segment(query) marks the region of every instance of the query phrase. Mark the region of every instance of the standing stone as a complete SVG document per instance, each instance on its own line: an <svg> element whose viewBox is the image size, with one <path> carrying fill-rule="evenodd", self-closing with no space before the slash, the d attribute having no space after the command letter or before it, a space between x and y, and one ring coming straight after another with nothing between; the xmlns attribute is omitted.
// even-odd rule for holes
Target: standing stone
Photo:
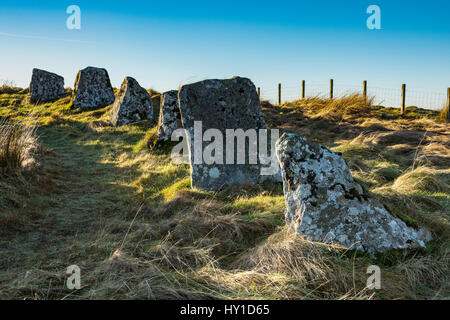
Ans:
<svg viewBox="0 0 450 320"><path fill-rule="evenodd" d="M32 71L32 76L30 85L29 90L29 94L27 98L27 102L32 104L39 103L53 102L61 98L64 94L64 78L56 74L47 71L34 68Z"/></svg>
<svg viewBox="0 0 450 320"><path fill-rule="evenodd" d="M131 77L126 77L123 82L116 98L111 112L110 119L111 123L115 126L119 126L143 120L153 120L153 106L151 97L145 89L141 87L135 79Z"/></svg>
<svg viewBox="0 0 450 320"><path fill-rule="evenodd" d="M88 67L78 72L74 88L72 100L72 108L80 108L93 109L105 107L113 103L115 98L113 88L112 88L108 73L105 69L92 67Z"/></svg>
<svg viewBox="0 0 450 320"><path fill-rule="evenodd" d="M187 131L191 170L191 187L207 190L218 190L231 185L243 183L258 183L269 178L261 175L261 166L258 162L250 164L249 157L249 147L257 145L258 139L245 139L245 151L237 149L236 138L234 145L234 160L231 165L227 160L226 130L242 129L245 133L248 129L254 129L258 135L258 129L266 129L266 125L262 114L262 110L254 84L247 78L236 77L228 80L207 80L182 86L179 93L179 104L183 127ZM223 156L216 150L212 154L215 162L207 161L203 156L206 147L214 142L223 146ZM202 141L207 130L212 133L210 129L217 129L221 135L222 141L218 141L214 136L208 141ZM244 164L238 164L237 159L238 154L245 157Z"/></svg>
<svg viewBox="0 0 450 320"><path fill-rule="evenodd" d="M178 90L172 90L162 94L160 106L159 120L158 131L158 135L157 142L161 143L172 140L171 138L173 131L182 127L180 111L178 103Z"/></svg>
<svg viewBox="0 0 450 320"><path fill-rule="evenodd" d="M425 229L417 231L410 228L401 220L395 218L377 201L368 197L359 184L355 182L345 161L338 153L319 145L307 142L305 138L294 134L284 134L276 144L276 151L281 167L286 205L286 221L292 223L297 233L303 234L313 241L334 242L349 248L368 252L372 254L392 249L400 249L416 247L424 247Z"/></svg>

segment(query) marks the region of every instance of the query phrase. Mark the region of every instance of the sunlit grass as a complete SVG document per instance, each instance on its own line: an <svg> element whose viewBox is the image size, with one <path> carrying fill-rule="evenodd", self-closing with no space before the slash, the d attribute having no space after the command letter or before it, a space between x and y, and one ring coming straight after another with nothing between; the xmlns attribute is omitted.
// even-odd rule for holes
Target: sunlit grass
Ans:
<svg viewBox="0 0 450 320"><path fill-rule="evenodd" d="M0 298L35 299L299 299L351 299L448 298L448 222L448 167L445 163L446 141L445 128L431 120L400 118L396 110L378 108L356 96L335 102L312 100L287 104L283 110L265 108L265 117L269 124L322 141L343 155L355 177L395 215L413 226L424 225L431 230L435 239L425 251L387 253L376 260L367 255L350 251L335 245L315 243L287 231L284 219L285 204L281 184L235 186L219 192L207 192L190 188L190 167L171 163L169 149L148 149L148 140L156 131L155 123L143 122L117 128L107 125L110 107L84 112L70 110L68 97L51 104L36 106L20 104L24 94L0 94L0 117L19 122L34 112L40 141L48 150L42 154L42 168L25 178L15 177L0 180L0 244ZM83 269L83 289L73 292L64 289L65 270L69 264L77 264ZM400 133L428 128L441 133L420 147L437 150L431 164L425 162L416 151L424 133ZM377 263L382 269L383 289L376 292L366 290L367 266ZM420 110L411 109L409 113L422 114ZM397 146L409 142L404 150ZM353 123L344 122L346 118L352 119ZM395 120L380 119L392 116ZM372 130L361 136L363 130Z"/></svg>

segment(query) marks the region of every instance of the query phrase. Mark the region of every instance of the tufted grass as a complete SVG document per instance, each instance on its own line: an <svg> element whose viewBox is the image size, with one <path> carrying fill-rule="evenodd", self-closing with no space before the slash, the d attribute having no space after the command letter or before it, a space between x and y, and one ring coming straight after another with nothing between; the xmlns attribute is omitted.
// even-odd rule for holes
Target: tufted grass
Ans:
<svg viewBox="0 0 450 320"><path fill-rule="evenodd" d="M10 174L24 168L28 162L33 161L33 155L30 149L34 148L37 144L36 140L35 127L31 122L32 118L19 122L6 119L0 119L0 174Z"/></svg>
<svg viewBox="0 0 450 320"><path fill-rule="evenodd" d="M321 105L322 115L318 116L312 100L307 112L295 103L281 107L264 104L264 114L269 126L301 134L342 153L356 178L394 214L413 226L424 225L432 231L435 239L426 250L389 252L375 259L365 254L350 251L338 246L311 242L287 230L284 221L284 199L281 184L235 186L219 192L206 192L190 188L189 167L172 165L168 149L147 149L147 140L156 130L155 123L142 122L118 128L110 127L107 121L110 107L84 112L69 110L70 98L39 106L22 105L23 92L0 95L0 117L9 121L21 121L33 112L40 143L48 150L41 155L41 168L27 176L9 176L0 180L0 299L335 299L441 299L449 297L448 274L449 223L448 164L445 152L449 142L447 128L431 119L417 118L387 120L376 112L393 112L373 107L370 112L357 113L359 102L347 108L345 99L331 106ZM73 292L65 288L66 268L73 263L82 269L82 288ZM374 292L366 288L367 266L377 264L382 269L382 289ZM422 140L425 128L438 134ZM335 116L341 106L346 110L341 116ZM326 111L334 110L330 119Z"/></svg>

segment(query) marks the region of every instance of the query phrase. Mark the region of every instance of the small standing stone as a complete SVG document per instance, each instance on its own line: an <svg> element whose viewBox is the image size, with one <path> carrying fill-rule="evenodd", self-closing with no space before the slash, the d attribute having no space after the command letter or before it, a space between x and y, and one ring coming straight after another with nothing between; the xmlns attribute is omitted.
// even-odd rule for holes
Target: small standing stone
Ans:
<svg viewBox="0 0 450 320"><path fill-rule="evenodd" d="M151 97L145 89L141 87L135 79L131 77L126 77L123 82L116 98L111 112L110 121L115 126L119 126L143 120L153 120L153 106Z"/></svg>
<svg viewBox="0 0 450 320"><path fill-rule="evenodd" d="M32 72L32 77L29 89L29 94L27 98L27 102L32 104L41 103L53 102L63 97L64 93L64 78L56 74L47 71L34 68Z"/></svg>
<svg viewBox="0 0 450 320"><path fill-rule="evenodd" d="M157 142L162 143L171 140L171 135L175 129L182 128L180 111L178 103L178 90L172 90L162 94L160 106L158 134Z"/></svg>
<svg viewBox="0 0 450 320"><path fill-rule="evenodd" d="M379 202L365 194L361 186L355 182L345 161L338 153L316 144L307 142L304 137L293 134L284 134L276 144L276 152L281 168L286 206L286 221L292 223L297 233L306 235L312 241L335 242L349 248L368 252L372 254L392 249L401 249L425 246L424 241L428 235L425 229L415 230L408 227L402 220L394 218Z"/></svg>
<svg viewBox="0 0 450 320"><path fill-rule="evenodd" d="M108 73L106 69L92 67L88 67L78 72L74 88L72 100L72 108L80 108L93 109L105 107L113 103L115 98L113 88L112 88Z"/></svg>

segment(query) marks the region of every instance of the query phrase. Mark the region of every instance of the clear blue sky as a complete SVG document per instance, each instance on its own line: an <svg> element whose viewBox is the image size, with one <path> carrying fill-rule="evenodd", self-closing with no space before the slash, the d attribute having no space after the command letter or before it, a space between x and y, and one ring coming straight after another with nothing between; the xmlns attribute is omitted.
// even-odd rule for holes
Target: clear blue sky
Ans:
<svg viewBox="0 0 450 320"><path fill-rule="evenodd" d="M64 75L67 86L72 86L78 70L89 65L103 67L109 71L113 85L118 87L125 76L133 76L145 87L163 91L176 88L181 84L209 78L226 78L237 75L251 78L258 87L274 88L279 81L288 86L296 86L304 78L310 83L327 83L331 77L338 84L359 84L366 79L370 85L386 88L395 88L406 82L410 88L442 92L450 85L450 0L409 1L393 0L302 1L298 0L258 1L233 0L221 1L74 1L9 1L0 2L0 79L8 79L23 87L28 86L33 66ZM382 30L370 30L366 28L367 8L371 3L381 7ZM74 3L81 8L81 30L66 29L66 8Z"/></svg>

